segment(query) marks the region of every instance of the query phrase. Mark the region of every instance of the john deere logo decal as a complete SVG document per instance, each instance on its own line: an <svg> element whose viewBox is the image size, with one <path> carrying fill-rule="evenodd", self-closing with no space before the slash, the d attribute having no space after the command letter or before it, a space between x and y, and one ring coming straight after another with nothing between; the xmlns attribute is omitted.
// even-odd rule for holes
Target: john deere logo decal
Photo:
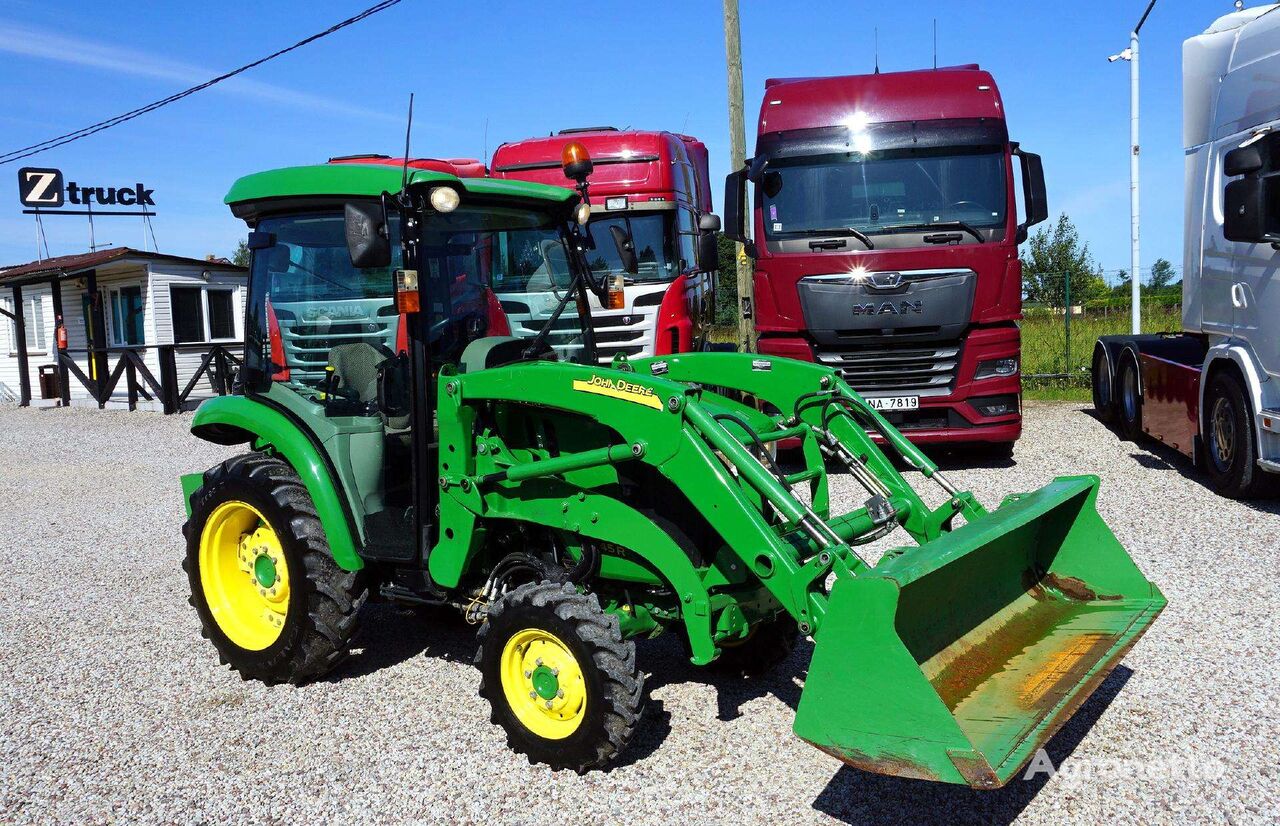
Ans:
<svg viewBox="0 0 1280 826"><path fill-rule="evenodd" d="M593 375L587 380L573 380L572 390L611 397L643 405L660 411L664 405L651 388L619 379L614 379Z"/></svg>

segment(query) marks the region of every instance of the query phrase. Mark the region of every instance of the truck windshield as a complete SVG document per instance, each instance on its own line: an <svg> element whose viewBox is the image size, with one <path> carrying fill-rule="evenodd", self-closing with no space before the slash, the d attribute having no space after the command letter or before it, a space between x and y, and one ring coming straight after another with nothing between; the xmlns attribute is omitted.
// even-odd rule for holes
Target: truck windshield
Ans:
<svg viewBox="0 0 1280 826"><path fill-rule="evenodd" d="M679 274L679 268L671 253L671 240L674 236L674 209L657 212L617 214L593 217L589 224L596 248L587 252L587 261L594 275L622 273L630 283L673 281ZM610 226L618 226L630 233L638 261L638 272L633 275L625 272L610 234Z"/></svg>
<svg viewBox="0 0 1280 826"><path fill-rule="evenodd" d="M780 159L767 165L760 188L766 238L779 239L840 233L851 228L870 235L920 230L922 226L960 222L979 229L1004 228L1007 196L1004 153L997 151L971 151L952 149L837 155Z"/></svg>

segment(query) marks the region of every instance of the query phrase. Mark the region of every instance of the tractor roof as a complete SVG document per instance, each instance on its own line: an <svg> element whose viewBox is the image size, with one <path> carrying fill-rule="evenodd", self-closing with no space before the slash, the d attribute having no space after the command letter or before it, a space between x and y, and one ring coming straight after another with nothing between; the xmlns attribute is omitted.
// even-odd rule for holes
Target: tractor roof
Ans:
<svg viewBox="0 0 1280 826"><path fill-rule="evenodd" d="M326 197L378 197L383 192L399 192L402 180L402 168L383 164L343 163L282 168L246 175L234 183L223 201L229 205L269 199ZM433 183L450 184L468 193L498 197L535 199L553 203L565 203L577 197L577 193L567 188L520 181L485 178L461 178L447 173L409 168L409 183Z"/></svg>

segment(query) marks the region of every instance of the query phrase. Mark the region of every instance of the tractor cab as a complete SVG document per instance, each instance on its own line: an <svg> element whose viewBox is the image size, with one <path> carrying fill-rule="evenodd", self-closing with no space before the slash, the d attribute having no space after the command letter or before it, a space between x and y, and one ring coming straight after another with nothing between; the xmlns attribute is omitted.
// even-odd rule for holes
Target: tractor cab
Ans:
<svg viewBox="0 0 1280 826"><path fill-rule="evenodd" d="M432 524L438 460L437 383L442 368L462 372L533 358L595 363L585 291L593 285L582 259L579 196L564 188L482 179L463 179L441 172L352 164L283 169L239 180L227 198L235 214L249 222L252 260L246 323L246 351L241 383L245 393L304 423L340 476L354 480L345 504L362 533L365 556L408 562L433 543ZM490 285L502 282L504 294L526 291L532 300L548 302L546 328L555 330L557 347L552 351L545 334L515 339Z"/></svg>

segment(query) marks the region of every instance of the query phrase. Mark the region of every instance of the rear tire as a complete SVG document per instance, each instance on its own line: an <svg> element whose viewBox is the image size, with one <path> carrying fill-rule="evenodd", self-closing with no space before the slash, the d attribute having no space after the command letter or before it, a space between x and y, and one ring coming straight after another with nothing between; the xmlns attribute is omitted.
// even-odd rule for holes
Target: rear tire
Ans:
<svg viewBox="0 0 1280 826"><path fill-rule="evenodd" d="M1261 470L1257 465L1257 444L1251 407L1241 381L1229 370L1219 370L1211 378L1204 396L1203 423L1204 463L1212 488L1221 495L1237 499L1259 498L1275 494L1277 485L1275 478Z"/></svg>
<svg viewBox="0 0 1280 826"><path fill-rule="evenodd" d="M1130 350L1121 355L1117 379L1117 423L1121 436L1130 441L1136 442L1144 435L1142 419L1142 395L1139 369L1136 356Z"/></svg>
<svg viewBox="0 0 1280 826"><path fill-rule="evenodd" d="M1093 406L1098 419L1103 422L1108 424L1114 421L1116 417L1115 388L1113 379L1110 359L1102 345L1098 343L1094 351L1091 377Z"/></svg>
<svg viewBox="0 0 1280 826"><path fill-rule="evenodd" d="M799 636L798 626L790 614L782 614L775 618L758 624L751 629L747 638L729 645L721 641L719 657L708 666L717 672L755 676L762 675L772 670L790 655Z"/></svg>
<svg viewBox="0 0 1280 826"><path fill-rule="evenodd" d="M491 704L491 721L505 729L510 748L556 770L571 769L579 773L610 765L632 740L643 710L643 676L637 665L634 642L622 640L618 618L603 612L595 594L579 594L573 585L545 581L520 585L490 606L487 620L480 632L476 663L482 673L479 694Z"/></svg>
<svg viewBox="0 0 1280 826"><path fill-rule="evenodd" d="M187 546L183 567L189 576L190 602L200 618L203 635L213 643L222 662L243 676L269 684L306 682L327 674L345 659L358 629L359 612L369 595L358 572L346 572L334 562L314 507L298 476L287 463L258 452L235 457L205 472L203 484L191 497L191 516L183 528Z"/></svg>

